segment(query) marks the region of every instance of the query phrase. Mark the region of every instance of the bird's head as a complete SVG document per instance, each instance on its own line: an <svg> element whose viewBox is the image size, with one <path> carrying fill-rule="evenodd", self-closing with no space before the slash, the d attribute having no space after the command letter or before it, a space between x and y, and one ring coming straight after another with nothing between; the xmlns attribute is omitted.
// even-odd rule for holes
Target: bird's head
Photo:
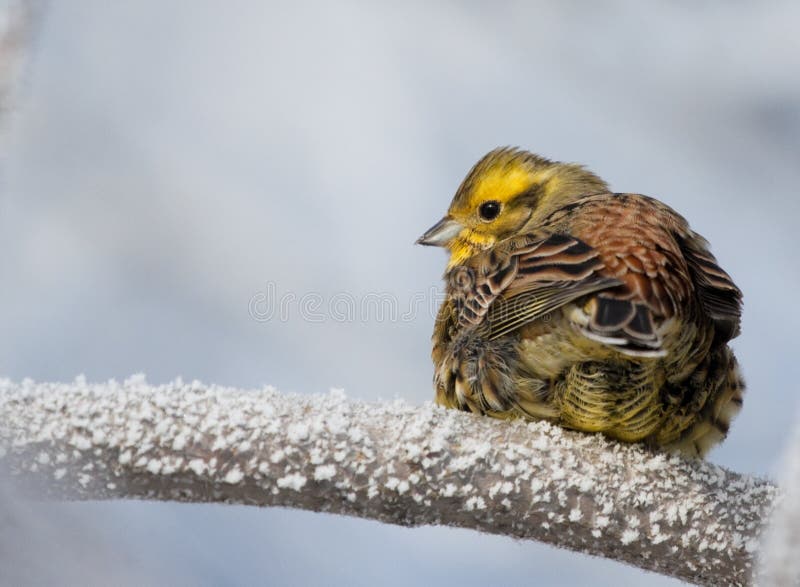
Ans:
<svg viewBox="0 0 800 587"><path fill-rule="evenodd" d="M445 216L418 239L417 244L447 247L451 254L448 268L459 264L468 258L525 229L533 229L552 212L584 195L608 190L606 183L594 174L578 165L555 162L523 150L512 148L499 148L488 153L472 168L458 189Z"/></svg>

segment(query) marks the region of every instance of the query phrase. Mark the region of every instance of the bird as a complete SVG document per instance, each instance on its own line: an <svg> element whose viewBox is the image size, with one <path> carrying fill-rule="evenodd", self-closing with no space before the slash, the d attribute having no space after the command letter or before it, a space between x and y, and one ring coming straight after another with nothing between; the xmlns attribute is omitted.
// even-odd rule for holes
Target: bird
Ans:
<svg viewBox="0 0 800 587"><path fill-rule="evenodd" d="M445 294L435 321L432 342L435 402L442 406L501 419L544 420L567 428L700 459L727 436L732 420L741 409L745 385L729 342L740 333L742 293L711 253L707 240L692 230L684 217L657 199L640 194L612 192L605 181L582 165L555 161L519 148L503 147L490 151L474 165L458 188L445 216L418 239L416 244L443 247L450 253L444 276Z"/></svg>

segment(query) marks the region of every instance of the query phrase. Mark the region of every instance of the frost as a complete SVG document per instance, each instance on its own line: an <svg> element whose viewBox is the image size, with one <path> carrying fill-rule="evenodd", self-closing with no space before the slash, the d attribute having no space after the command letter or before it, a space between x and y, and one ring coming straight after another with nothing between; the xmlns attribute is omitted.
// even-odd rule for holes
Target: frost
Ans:
<svg viewBox="0 0 800 587"><path fill-rule="evenodd" d="M79 450L88 450L92 445L90 439L80 434L74 434L71 440L71 445Z"/></svg>
<svg viewBox="0 0 800 587"><path fill-rule="evenodd" d="M305 423L294 423L289 426L288 431L288 438L290 442L295 443L299 442L308 438L309 432L309 426Z"/></svg>
<svg viewBox="0 0 800 587"><path fill-rule="evenodd" d="M634 529L629 528L624 530L621 536L621 541L624 546L631 543L639 538L639 532Z"/></svg>
<svg viewBox="0 0 800 587"><path fill-rule="evenodd" d="M314 472L314 481L320 481L333 479L336 474L336 466L329 464L327 465L323 465L317 466Z"/></svg>
<svg viewBox="0 0 800 587"><path fill-rule="evenodd" d="M595 526L598 528L603 528L608 526L610 522L609 518L605 516L597 516L595 520Z"/></svg>
<svg viewBox="0 0 800 587"><path fill-rule="evenodd" d="M763 540L763 552L760 557L759 573L759 584L769 586L800 585L800 560L797 555L800 550L800 414L798 414L792 439L783 458L784 463L783 484L787 489L782 502L773 515L771 526ZM756 552L760 546L751 538L746 540L740 538L748 552Z"/></svg>
<svg viewBox="0 0 800 587"><path fill-rule="evenodd" d="M178 451L182 451L185 447L187 443L188 436L185 432L175 437L172 446L173 450Z"/></svg>
<svg viewBox="0 0 800 587"><path fill-rule="evenodd" d="M130 387L134 387L146 385L146 377L144 373L136 373L127 378L124 382L124 385ZM84 385L86 385L85 377L82 374L81 377Z"/></svg>
<svg viewBox="0 0 800 587"><path fill-rule="evenodd" d="M188 462L188 467L194 474L199 476L203 474L207 468L207 464L203 460L199 459L193 459Z"/></svg>
<svg viewBox="0 0 800 587"><path fill-rule="evenodd" d="M485 509L486 505L485 500L481 497L470 497L465 504L465 508L467 511L480 510Z"/></svg>
<svg viewBox="0 0 800 587"><path fill-rule="evenodd" d="M293 473L277 479L277 486L281 488L288 488L296 491L300 491L306 483L306 477L298 473Z"/></svg>
<svg viewBox="0 0 800 587"><path fill-rule="evenodd" d="M235 467L227 473L223 479L224 482L230 484L237 484L243 480L244 476L242 471L237 467Z"/></svg>

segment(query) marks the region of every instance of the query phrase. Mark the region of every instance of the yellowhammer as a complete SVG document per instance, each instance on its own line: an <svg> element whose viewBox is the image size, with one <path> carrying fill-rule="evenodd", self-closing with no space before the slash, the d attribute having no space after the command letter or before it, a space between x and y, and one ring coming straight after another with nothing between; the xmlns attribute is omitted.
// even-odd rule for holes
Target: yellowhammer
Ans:
<svg viewBox="0 0 800 587"><path fill-rule="evenodd" d="M438 404L500 418L545 419L576 430L602 433L625 442L641 442L701 457L727 434L730 422L742 405L743 382L728 342L740 332L741 292L711 254L706 241L690 229L685 219L665 204L643 195L611 193L603 180L579 165L554 162L523 150L504 148L491 151L473 167L455 194L446 216L419 239L420 244L448 247L451 256L445 274L446 298L440 309L433 335L434 385Z"/></svg>

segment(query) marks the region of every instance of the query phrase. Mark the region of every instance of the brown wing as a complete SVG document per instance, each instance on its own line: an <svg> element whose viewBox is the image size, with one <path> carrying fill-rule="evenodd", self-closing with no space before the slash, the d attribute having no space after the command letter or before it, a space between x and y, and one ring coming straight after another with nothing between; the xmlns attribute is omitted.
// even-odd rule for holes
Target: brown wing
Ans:
<svg viewBox="0 0 800 587"><path fill-rule="evenodd" d="M619 280L605 276L601 272L603 265L598 252L576 238L566 234L534 234L513 239L489 253L475 257L465 266L457 267L448 274L449 290L458 312L460 327L480 327L488 330L489 339L498 338L568 303L593 293L619 285Z"/></svg>
<svg viewBox="0 0 800 587"><path fill-rule="evenodd" d="M658 326L665 320L675 317L697 321L699 326L705 323L701 315L711 318L714 330L714 340L725 342L738 333L741 309L741 293L708 250L708 243L689 228L687 221L670 207L654 199L636 194L600 194L580 200L580 205L567 207L551 220L556 224L569 225L572 231L598 251L604 267L600 272L623 282L621 286L599 293L592 302L591 319L587 335L627 341L626 348L633 354L640 354L635 349L660 348Z"/></svg>
<svg viewBox="0 0 800 587"><path fill-rule="evenodd" d="M604 276L601 272L603 265L598 252L580 240L568 234L550 234L539 242L517 250L514 255L516 270L514 278L492 306L488 318L491 339L498 338L571 302L588 295L621 284L618 280Z"/></svg>
<svg viewBox="0 0 800 587"><path fill-rule="evenodd" d="M715 343L724 343L739 334L742 299L741 292L710 252L706 240L689 228L688 221L670 207L654 199L636 194L605 194L587 198L575 227L576 234L600 250L609 274L624 280L629 293L645 302L654 318L667 318L697 310L710 319L713 325Z"/></svg>
<svg viewBox="0 0 800 587"><path fill-rule="evenodd" d="M740 295L728 276L720 269L700 238L691 231L683 218L668 207L655 200L634 194L602 194L585 198L555 214L545 232L516 238L488 253L477 256L448 274L449 287L460 327L480 327L492 338L500 337L567 304L582 299L587 313L585 322L576 324L586 336L633 356L664 356L659 326L670 317L692 315L698 298L703 310L711 316L717 330L715 338L727 340L738 328Z"/></svg>
<svg viewBox="0 0 800 587"><path fill-rule="evenodd" d="M701 304L707 315L712 319L715 329L715 344L723 344L736 337L740 332L742 301L742 293L729 276L718 264L717 259L709 252L707 243L704 238L689 230L687 235L679 235L679 242L685 254L689 269L693 277Z"/></svg>

